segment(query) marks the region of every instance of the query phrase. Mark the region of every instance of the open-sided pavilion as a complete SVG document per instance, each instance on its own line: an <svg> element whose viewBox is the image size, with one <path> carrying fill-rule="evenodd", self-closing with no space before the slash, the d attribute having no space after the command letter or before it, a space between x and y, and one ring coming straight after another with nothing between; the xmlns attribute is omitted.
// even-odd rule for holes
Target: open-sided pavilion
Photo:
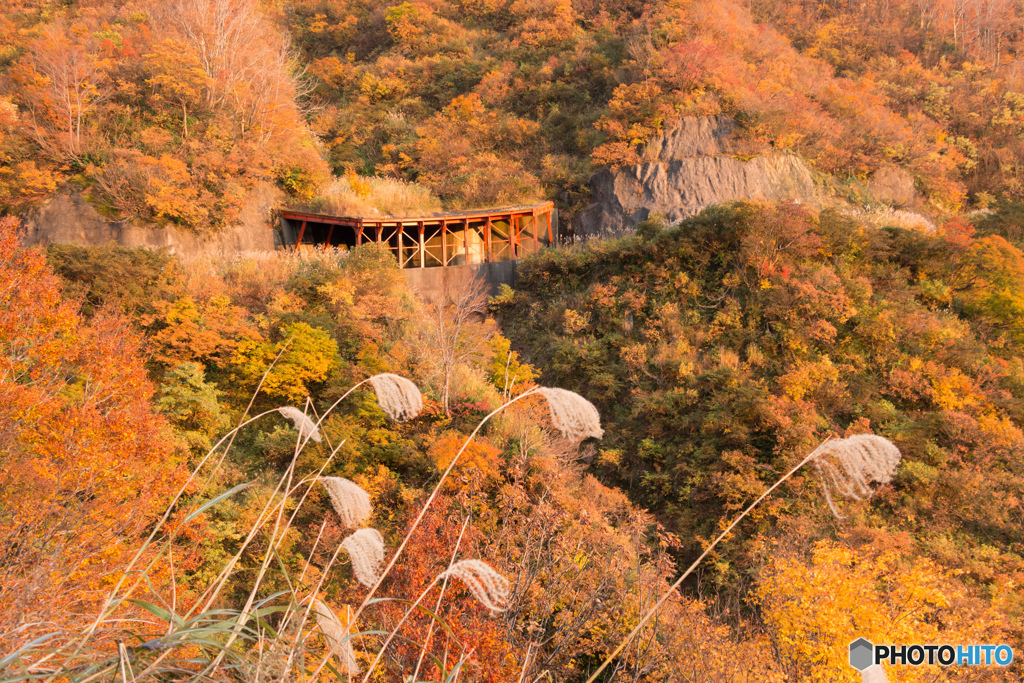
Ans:
<svg viewBox="0 0 1024 683"><path fill-rule="evenodd" d="M395 255L401 268L418 268L489 263L518 259L554 242L553 215L556 211L551 201L532 205L451 212L414 217L393 217L389 216L355 217L333 216L282 209L278 214L285 248L299 248L310 245L355 247L367 242L386 243Z"/></svg>

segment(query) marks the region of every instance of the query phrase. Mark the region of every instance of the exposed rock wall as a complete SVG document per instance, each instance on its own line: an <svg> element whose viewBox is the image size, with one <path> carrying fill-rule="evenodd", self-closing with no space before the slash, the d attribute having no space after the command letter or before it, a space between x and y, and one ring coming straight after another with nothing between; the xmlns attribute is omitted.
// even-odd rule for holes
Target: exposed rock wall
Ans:
<svg viewBox="0 0 1024 683"><path fill-rule="evenodd" d="M676 127L651 141L644 152L645 163L600 171L590 179L594 202L576 216L575 227L578 234L612 232L636 225L654 213L659 213L672 223L695 214L710 205L736 199L794 200L815 205L817 200L814 183L807 167L798 157L786 154L770 153L745 161L730 155L735 149L732 134L735 124L731 119L720 117L690 117L682 120Z"/></svg>
<svg viewBox="0 0 1024 683"><path fill-rule="evenodd" d="M283 198L283 193L270 183L260 183L247 193L240 216L240 223L206 235L193 233L175 228L133 224L128 221L112 221L105 218L75 190L65 188L46 201L44 205L23 217L24 242L29 245L43 245L51 243L67 242L85 245L102 245L112 241L124 247L168 248L174 253L186 256L231 254L246 251L266 251L274 249L274 233L271 222L273 211Z"/></svg>

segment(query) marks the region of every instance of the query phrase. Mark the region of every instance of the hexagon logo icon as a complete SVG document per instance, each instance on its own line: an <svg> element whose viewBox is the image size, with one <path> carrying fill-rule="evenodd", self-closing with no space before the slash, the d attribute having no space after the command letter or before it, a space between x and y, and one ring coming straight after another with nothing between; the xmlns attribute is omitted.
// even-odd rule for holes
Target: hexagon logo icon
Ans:
<svg viewBox="0 0 1024 683"><path fill-rule="evenodd" d="M849 662L851 666L859 671L863 671L873 664L873 644L864 638L859 638L849 644Z"/></svg>

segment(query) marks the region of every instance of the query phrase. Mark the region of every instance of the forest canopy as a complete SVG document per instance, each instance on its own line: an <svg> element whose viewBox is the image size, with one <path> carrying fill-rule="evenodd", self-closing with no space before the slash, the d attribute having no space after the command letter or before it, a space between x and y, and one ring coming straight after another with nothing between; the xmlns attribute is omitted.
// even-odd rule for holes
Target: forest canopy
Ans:
<svg viewBox="0 0 1024 683"><path fill-rule="evenodd" d="M70 181L107 214L207 231L235 221L244 192L259 180L276 183L298 204L329 190L333 177L378 177L419 183L449 208L503 204L554 197L569 214L587 201L586 178L599 166L637 163L647 142L683 116L723 113L738 120L747 153L792 150L835 181L831 191L856 201L859 194L847 184L889 166L903 168L937 214L1020 202L1020 135L1024 112L1019 56L1021 6L1004 0L928 3L873 0L867 3L692 0L664 3L544 0L497 3L407 1L390 6L359 0L302 0L275 4L249 0L57 2L21 0L0 15L0 204L10 210L30 206Z"/></svg>

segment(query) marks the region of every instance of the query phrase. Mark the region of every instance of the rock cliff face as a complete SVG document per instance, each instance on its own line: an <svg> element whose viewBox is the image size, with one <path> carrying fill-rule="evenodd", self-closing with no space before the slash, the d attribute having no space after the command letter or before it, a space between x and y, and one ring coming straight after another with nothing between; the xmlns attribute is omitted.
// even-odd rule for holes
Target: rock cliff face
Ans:
<svg viewBox="0 0 1024 683"><path fill-rule="evenodd" d="M102 245L112 241L122 246L131 247L168 248L174 253L187 256L204 255L222 255L248 251L265 251L274 249L274 232L271 224L272 212L283 198L283 193L270 183L261 183L250 190L244 201L239 224L208 235L200 235L170 227L136 225L128 221L112 221L105 218L76 191L66 188L47 200L42 207L23 217L25 234L23 240L26 245L42 245L58 242L67 242L88 245Z"/></svg>
<svg viewBox="0 0 1024 683"><path fill-rule="evenodd" d="M654 213L660 213L671 223L693 215L710 205L736 199L796 200L804 203L817 204L815 189L809 170L797 156L771 153L744 161L729 155L735 151L732 136L735 123L727 117L691 117L682 120L674 129L652 140L644 151L645 164L603 170L590 178L594 202L576 216L576 233L585 235L616 231L636 225Z"/></svg>

